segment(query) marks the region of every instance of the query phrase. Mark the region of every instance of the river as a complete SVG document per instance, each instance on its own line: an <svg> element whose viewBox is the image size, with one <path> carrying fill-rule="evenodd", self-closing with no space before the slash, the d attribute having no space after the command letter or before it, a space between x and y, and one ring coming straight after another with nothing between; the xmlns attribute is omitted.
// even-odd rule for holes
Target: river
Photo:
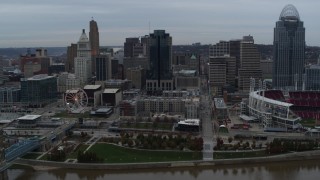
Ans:
<svg viewBox="0 0 320 180"><path fill-rule="evenodd" d="M104 179L113 180L168 180L172 179L193 180L210 180L208 179L239 180L309 180L318 179L320 176L320 164L319 160L311 160L307 161L295 161L276 163L258 164L248 165L250 164L207 167L182 168L166 169L142 170L102 171L104 170L75 170L67 169L35 170L31 168L22 167L15 169L10 169L6 170L6 177L1 179L16 180L47 180L66 179L75 180L79 179L86 180L100 180Z"/></svg>

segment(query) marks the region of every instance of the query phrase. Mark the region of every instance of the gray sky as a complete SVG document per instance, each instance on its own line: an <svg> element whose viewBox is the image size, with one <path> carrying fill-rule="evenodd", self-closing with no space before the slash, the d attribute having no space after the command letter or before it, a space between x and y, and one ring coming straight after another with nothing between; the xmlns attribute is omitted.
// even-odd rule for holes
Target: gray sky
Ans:
<svg viewBox="0 0 320 180"><path fill-rule="evenodd" d="M212 44L222 40L239 39L244 35L253 34L256 43L263 44L272 44L273 38L273 29L285 4L291 4L295 5L298 11L306 29L306 44L320 46L320 22L319 24L320 13L319 9L320 5L320 0L275 0L1 0L0 5L0 47L38 47L67 46L71 43L76 43L81 33L82 29L86 29L87 35L89 31L89 22L93 16L98 24L100 35L100 44L109 46L114 45L122 45L126 37L136 37L149 34L149 21L151 33L154 29L165 29L173 38L173 44L191 44L195 42L200 42L204 44Z"/></svg>

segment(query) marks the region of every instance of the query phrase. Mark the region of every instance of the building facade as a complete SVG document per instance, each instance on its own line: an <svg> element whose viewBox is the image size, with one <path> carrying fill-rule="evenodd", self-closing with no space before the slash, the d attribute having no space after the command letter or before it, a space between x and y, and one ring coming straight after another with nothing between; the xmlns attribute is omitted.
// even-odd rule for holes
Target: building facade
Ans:
<svg viewBox="0 0 320 180"><path fill-rule="evenodd" d="M140 67L135 67L137 68L128 68L126 71L126 78L132 82L132 86L133 88L142 89L145 87L146 81L146 70Z"/></svg>
<svg viewBox="0 0 320 180"><path fill-rule="evenodd" d="M320 90L320 64L316 65L311 65L311 66L306 68L305 71L305 90Z"/></svg>
<svg viewBox="0 0 320 180"><path fill-rule="evenodd" d="M37 48L35 54L31 54L31 52L29 48L28 51L26 55L21 55L20 58L20 68L22 72L23 72L25 77L32 77L33 75L42 74L48 74L48 70L50 65L51 58L47 56L47 50L43 48Z"/></svg>
<svg viewBox="0 0 320 180"><path fill-rule="evenodd" d="M22 78L21 81L21 101L25 106L36 107L42 107L45 105L57 100L57 81L56 77L45 75L47 74L39 74L41 75L36 75L30 78Z"/></svg>
<svg viewBox="0 0 320 180"><path fill-rule="evenodd" d="M77 44L77 56L74 60L75 66L75 73L76 77L80 80L80 83L82 86L88 83L92 76L92 71L91 67L92 63L91 58L91 52L90 43L88 38L86 34L84 28L83 31Z"/></svg>
<svg viewBox="0 0 320 180"><path fill-rule="evenodd" d="M199 76L197 75L196 70L180 70L180 71L174 74L174 81L176 90L186 90L199 89L201 81Z"/></svg>
<svg viewBox="0 0 320 180"><path fill-rule="evenodd" d="M72 43L71 45L67 47L67 57L65 65L65 70L70 73L74 73L75 69L74 64L74 60L76 56L77 58L77 44Z"/></svg>
<svg viewBox="0 0 320 180"><path fill-rule="evenodd" d="M171 69L172 55L172 38L169 34L164 31L166 30L155 30L154 33L150 34L149 44L150 52L150 69L147 74L147 85L148 91L167 90L172 90L173 86L172 73Z"/></svg>
<svg viewBox="0 0 320 180"><path fill-rule="evenodd" d="M21 96L21 89L18 87L0 87L0 104L3 105L10 105L20 102Z"/></svg>
<svg viewBox="0 0 320 180"><path fill-rule="evenodd" d="M302 87L302 79L304 71L305 59L305 29L301 20L298 12L296 8L292 5L286 5L283 9L278 20L274 29L274 40L273 44L274 48L273 75L272 80L273 88L279 89L296 90L300 90Z"/></svg>
<svg viewBox="0 0 320 180"><path fill-rule="evenodd" d="M99 56L95 58L96 70L95 68L96 77L96 81L103 81L107 80L111 78L111 58L110 54L106 55L99 55Z"/></svg>
<svg viewBox="0 0 320 180"><path fill-rule="evenodd" d="M211 57L209 61L209 82L210 90L213 96L223 95L222 94L223 87L227 84L226 83L227 78L226 75L227 69L225 57Z"/></svg>
<svg viewBox="0 0 320 180"><path fill-rule="evenodd" d="M260 64L261 56L255 44L254 45L254 40L252 36L248 35L250 36L244 36L243 39L240 44L240 67L238 71L238 87L239 91L245 92L249 92L250 88L250 78L261 79L262 77L262 73L260 68Z"/></svg>
<svg viewBox="0 0 320 180"><path fill-rule="evenodd" d="M89 36L91 51L91 56L93 60L99 55L99 45L100 47L99 38L99 34L97 22L92 19L89 24L90 27ZM96 65L95 66L95 61L92 61L92 70L94 73L95 69Z"/></svg>

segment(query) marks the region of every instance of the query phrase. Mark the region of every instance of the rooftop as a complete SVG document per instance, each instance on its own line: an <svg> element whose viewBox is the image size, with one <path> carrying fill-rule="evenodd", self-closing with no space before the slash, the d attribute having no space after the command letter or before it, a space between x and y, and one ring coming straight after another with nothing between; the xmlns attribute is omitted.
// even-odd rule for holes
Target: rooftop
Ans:
<svg viewBox="0 0 320 180"><path fill-rule="evenodd" d="M53 78L53 76L48 76L48 74L39 74L32 77L26 79L30 81L33 80L41 80Z"/></svg>
<svg viewBox="0 0 320 180"><path fill-rule="evenodd" d="M34 120L42 116L40 115L27 115L23 116L17 119L20 120Z"/></svg>
<svg viewBox="0 0 320 180"><path fill-rule="evenodd" d="M119 89L105 89L103 93L116 93L120 91Z"/></svg>
<svg viewBox="0 0 320 180"><path fill-rule="evenodd" d="M227 108L225 103L223 99L224 98L214 98L214 103L216 107L216 108L220 109L225 108Z"/></svg>
<svg viewBox="0 0 320 180"><path fill-rule="evenodd" d="M84 86L84 89L98 89L102 86L100 85L88 85Z"/></svg>

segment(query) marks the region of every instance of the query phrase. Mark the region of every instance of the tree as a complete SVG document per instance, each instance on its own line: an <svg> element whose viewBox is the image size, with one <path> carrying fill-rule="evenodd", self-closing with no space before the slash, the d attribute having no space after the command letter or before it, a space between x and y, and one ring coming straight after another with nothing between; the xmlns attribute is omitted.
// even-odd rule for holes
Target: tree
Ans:
<svg viewBox="0 0 320 180"><path fill-rule="evenodd" d="M251 145L251 148L254 149L256 148L256 141L254 139Z"/></svg>
<svg viewBox="0 0 320 180"><path fill-rule="evenodd" d="M230 144L233 140L233 138L232 137L228 137L228 141Z"/></svg>

